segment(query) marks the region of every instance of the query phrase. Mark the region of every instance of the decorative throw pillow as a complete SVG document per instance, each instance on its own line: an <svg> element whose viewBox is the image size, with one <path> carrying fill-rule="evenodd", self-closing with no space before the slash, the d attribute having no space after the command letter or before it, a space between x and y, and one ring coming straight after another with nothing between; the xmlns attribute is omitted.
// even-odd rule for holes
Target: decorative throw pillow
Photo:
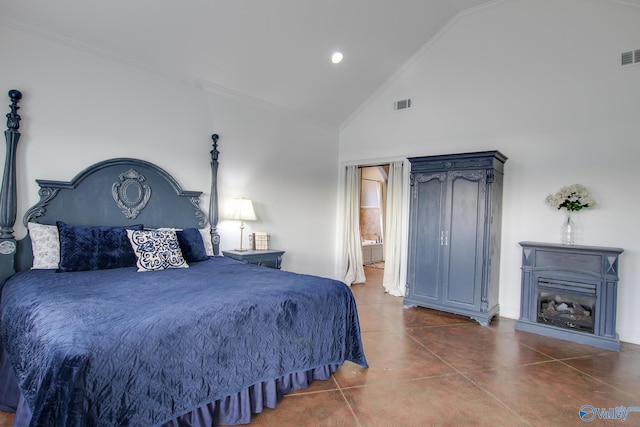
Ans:
<svg viewBox="0 0 640 427"><path fill-rule="evenodd" d="M204 245L207 256L214 256L214 252L213 245L211 241L210 228L205 228L207 229L199 229Z"/></svg>
<svg viewBox="0 0 640 427"><path fill-rule="evenodd" d="M176 231L177 238L184 258L187 263L202 261L208 258L200 231L195 228L187 228L185 229Z"/></svg>
<svg viewBox="0 0 640 427"><path fill-rule="evenodd" d="M32 245L33 259L32 269L57 269L60 261L60 248L58 228L54 225L46 225L30 222L27 224Z"/></svg>
<svg viewBox="0 0 640 427"><path fill-rule="evenodd" d="M189 266L183 257L175 231L171 230L128 230L127 232L130 243L133 248L137 261L138 272L161 270L172 268L188 268Z"/></svg>
<svg viewBox="0 0 640 427"><path fill-rule="evenodd" d="M94 226L86 226L70 225L58 220L57 225L60 238L60 260L58 271L64 272L93 270L131 267L136 265L136 258L127 235L127 230L142 230L142 224L122 227Z"/></svg>

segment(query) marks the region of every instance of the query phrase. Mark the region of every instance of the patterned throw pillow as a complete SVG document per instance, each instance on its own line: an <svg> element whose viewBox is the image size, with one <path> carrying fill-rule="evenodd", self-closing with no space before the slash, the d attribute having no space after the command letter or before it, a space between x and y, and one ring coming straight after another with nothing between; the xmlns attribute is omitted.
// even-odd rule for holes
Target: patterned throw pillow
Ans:
<svg viewBox="0 0 640 427"><path fill-rule="evenodd" d="M189 267L183 257L175 231L171 230L126 230L137 259L138 272L161 270L173 268L187 268Z"/></svg>
<svg viewBox="0 0 640 427"><path fill-rule="evenodd" d="M32 244L33 260L32 269L57 269L60 261L60 248L58 228L54 225L46 225L30 222L26 225L28 225L29 234Z"/></svg>

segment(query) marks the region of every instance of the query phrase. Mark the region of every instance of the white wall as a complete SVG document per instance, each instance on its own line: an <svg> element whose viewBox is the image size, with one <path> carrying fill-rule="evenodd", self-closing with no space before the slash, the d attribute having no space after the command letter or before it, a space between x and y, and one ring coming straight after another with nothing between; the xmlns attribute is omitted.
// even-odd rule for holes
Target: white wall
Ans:
<svg viewBox="0 0 640 427"><path fill-rule="evenodd" d="M229 201L235 197L243 196L253 200L258 221L246 223L245 236L254 231L267 231L270 235L270 247L286 250L283 260L283 269L330 277L334 276L336 210L337 162L338 132L314 125L265 109L251 106L242 101L210 94L209 106L215 129L221 129L220 158L220 214L224 216ZM239 245L239 226L237 222L223 221L220 228L225 234L223 249L233 249Z"/></svg>
<svg viewBox="0 0 640 427"><path fill-rule="evenodd" d="M640 7L607 0L507 0L457 17L400 72L371 98L340 132L340 162L351 163L377 158L455 153L498 149L510 158L506 163L500 293L501 315L513 318L519 317L521 249L518 242L529 240L559 243L563 214L545 205L544 198L564 185L579 183L586 185L598 203L597 207L579 213L578 222L584 232L576 243L625 248L621 257L617 325L621 340L640 344L640 315L637 308L640 304L640 232L635 224L640 205L636 187L640 181L640 116L640 64L624 68L619 65L620 52L640 49ZM413 109L400 112L392 111L393 101L412 97Z"/></svg>
<svg viewBox="0 0 640 427"><path fill-rule="evenodd" d="M5 94L12 88L21 90L24 95L21 105L21 138L17 154L19 200L16 236L23 237L22 216L26 209L38 201L36 179L68 180L89 165L112 157L134 157L153 162L173 174L184 189L205 191L200 205L208 211L209 196L211 133L220 133L219 198L222 216L230 199L241 196L254 199L258 222L247 224L245 236L252 231L268 231L272 236L272 246L286 251L283 261L283 269L328 276L334 272L337 146L337 133L257 102L230 96L214 87L206 89L194 82L156 70L152 71L112 56L75 47L63 40L53 40L37 32L0 25L0 55L3 59L0 91L7 113L9 101ZM221 219L222 249L232 249L239 244L239 224Z"/></svg>

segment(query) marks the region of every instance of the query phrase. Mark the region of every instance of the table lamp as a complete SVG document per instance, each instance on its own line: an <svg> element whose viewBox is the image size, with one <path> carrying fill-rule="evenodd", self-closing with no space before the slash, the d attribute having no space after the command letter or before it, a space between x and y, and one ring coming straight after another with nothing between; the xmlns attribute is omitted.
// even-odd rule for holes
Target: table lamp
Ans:
<svg viewBox="0 0 640 427"><path fill-rule="evenodd" d="M226 216L227 219L236 220L240 221L240 247L234 250L241 251L245 251L248 249L243 249L242 245L243 239L244 221L253 221L257 220L253 206L252 201L243 197L239 198L235 198Z"/></svg>

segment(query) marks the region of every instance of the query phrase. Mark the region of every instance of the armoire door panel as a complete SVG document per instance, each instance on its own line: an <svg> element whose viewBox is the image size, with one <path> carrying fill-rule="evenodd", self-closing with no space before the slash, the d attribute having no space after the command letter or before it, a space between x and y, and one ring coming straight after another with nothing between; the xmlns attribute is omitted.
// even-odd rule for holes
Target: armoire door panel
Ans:
<svg viewBox="0 0 640 427"><path fill-rule="evenodd" d="M486 187L484 171L463 171L450 173L451 193L449 200L449 225L450 231L448 264L447 268L448 274L445 290L445 300L451 304L459 304L474 307L479 307L480 301L480 288L482 281L482 243L484 223L485 191Z"/></svg>
<svg viewBox="0 0 640 427"><path fill-rule="evenodd" d="M411 243L412 247L410 263L410 279L412 283L411 290L414 295L436 301L441 299L440 286L440 265L442 253L442 248L440 242L440 234L442 219L442 209L446 192L446 186L445 174L425 174L414 177L414 186L412 190L413 203L421 214L412 216L412 228Z"/></svg>

